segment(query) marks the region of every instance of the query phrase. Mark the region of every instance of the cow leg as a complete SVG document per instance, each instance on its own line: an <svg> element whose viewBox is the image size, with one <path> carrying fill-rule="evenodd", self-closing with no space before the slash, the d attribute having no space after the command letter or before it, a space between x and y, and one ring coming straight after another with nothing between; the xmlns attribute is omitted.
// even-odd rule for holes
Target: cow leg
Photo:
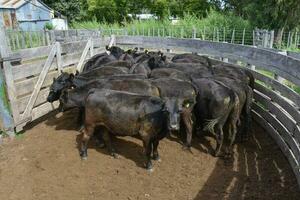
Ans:
<svg viewBox="0 0 300 200"><path fill-rule="evenodd" d="M111 136L109 132L106 128L103 128L103 139L107 147L109 154L113 156L114 158L118 158L118 154L117 154L113 145L111 141Z"/></svg>
<svg viewBox="0 0 300 200"><path fill-rule="evenodd" d="M160 159L160 155L159 157L158 150L159 140L158 139L154 139L152 143L153 145L153 159L159 161Z"/></svg>
<svg viewBox="0 0 300 200"><path fill-rule="evenodd" d="M79 113L78 117L77 122L80 126L80 127L79 131L83 130L84 126L84 123L83 125L85 118L85 112L84 108L80 107L79 109Z"/></svg>
<svg viewBox="0 0 300 200"><path fill-rule="evenodd" d="M193 125L192 120L192 116L191 114L187 114L182 116L183 121L186 128L186 143L184 145L184 149L190 150L192 137L192 133L193 131L192 127Z"/></svg>
<svg viewBox="0 0 300 200"><path fill-rule="evenodd" d="M223 130L222 126L218 125L216 133L216 139L217 143L215 151L215 155L216 157L219 156L221 148L223 143L224 137Z"/></svg>
<svg viewBox="0 0 300 200"><path fill-rule="evenodd" d="M229 127L231 134L230 133L231 137L229 139L228 153L227 157L228 155L228 158L231 158L233 154L233 144L235 140L237 132L237 128L235 123L231 123L229 126Z"/></svg>
<svg viewBox="0 0 300 200"><path fill-rule="evenodd" d="M148 135L146 134L140 134L142 137L144 150L146 158L146 169L150 171L152 171L153 166L151 160L152 146L152 142Z"/></svg>
<svg viewBox="0 0 300 200"><path fill-rule="evenodd" d="M82 132L81 145L80 151L80 155L83 160L86 160L87 158L87 145L90 138L93 135L95 127L93 126L87 126L87 125L83 128Z"/></svg>

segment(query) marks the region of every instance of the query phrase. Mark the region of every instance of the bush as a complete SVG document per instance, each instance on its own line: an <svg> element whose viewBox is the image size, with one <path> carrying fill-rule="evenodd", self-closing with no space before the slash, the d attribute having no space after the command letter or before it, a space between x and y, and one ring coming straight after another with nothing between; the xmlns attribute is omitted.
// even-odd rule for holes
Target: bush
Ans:
<svg viewBox="0 0 300 200"><path fill-rule="evenodd" d="M54 28L53 24L51 22L47 22L44 27L46 30L53 30Z"/></svg>

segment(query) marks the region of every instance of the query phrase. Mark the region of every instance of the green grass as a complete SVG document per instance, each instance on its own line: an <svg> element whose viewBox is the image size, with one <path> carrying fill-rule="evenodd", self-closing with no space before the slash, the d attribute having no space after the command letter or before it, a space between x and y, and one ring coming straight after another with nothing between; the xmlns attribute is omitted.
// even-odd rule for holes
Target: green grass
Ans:
<svg viewBox="0 0 300 200"><path fill-rule="evenodd" d="M136 20L129 22L125 21L121 24L116 23L110 24L97 22L96 20L80 22L75 22L71 24L71 28L76 29L101 29L104 35L116 34L117 35L121 34L155 36L166 36L186 38L191 38L195 33L197 38L201 38L205 40L222 41L231 42L233 33L234 30L235 34L234 40L238 43L242 43L242 37L244 29L245 29L244 39L245 43L252 44L252 28L249 22L230 13L225 14L219 13L215 11L211 11L206 18L198 19L195 15L187 14L174 25L169 19L159 20L151 19L142 21Z"/></svg>

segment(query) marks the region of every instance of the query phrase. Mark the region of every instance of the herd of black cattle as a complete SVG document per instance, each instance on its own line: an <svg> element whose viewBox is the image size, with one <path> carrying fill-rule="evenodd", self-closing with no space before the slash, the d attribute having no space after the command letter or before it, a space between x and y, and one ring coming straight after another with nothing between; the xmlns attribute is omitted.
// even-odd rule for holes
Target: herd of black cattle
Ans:
<svg viewBox="0 0 300 200"><path fill-rule="evenodd" d="M155 52L148 51L140 52L136 48L125 51L116 46L106 47L107 52L95 55L87 61L81 73L71 74L62 71L60 76L53 80L47 100L51 102L59 100L61 111L76 107L80 109L80 116L82 137L80 147L80 155L83 159L87 159L87 143L97 127L96 135L99 141L103 141L111 155L117 155L111 140L112 136L137 136L142 139L146 158L145 166L148 170L152 169L151 159L158 160L159 156L157 149L160 141L172 131L178 131L184 135L184 148L189 149L191 145L192 134L196 132L199 137L204 131L214 135L217 143L214 155L219 157L225 134L227 144L223 153L225 158L231 158L233 151L232 147L237 134L242 141L247 139L251 123L251 107L254 79L252 74L247 69L194 54L177 54L170 60L159 51Z"/></svg>

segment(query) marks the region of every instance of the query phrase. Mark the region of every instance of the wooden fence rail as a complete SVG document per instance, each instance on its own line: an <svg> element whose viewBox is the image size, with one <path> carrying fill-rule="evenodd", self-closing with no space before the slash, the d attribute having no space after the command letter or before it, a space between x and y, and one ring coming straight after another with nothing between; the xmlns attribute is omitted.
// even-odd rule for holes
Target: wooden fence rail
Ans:
<svg viewBox="0 0 300 200"><path fill-rule="evenodd" d="M297 58L286 55L282 55L274 51L247 46L216 42L204 41L192 39L183 39L152 37L130 36L114 36L110 37L98 37L83 41L79 41L59 44L57 43L46 46L21 50L12 53L4 44L0 44L6 83L8 90L8 95L14 121L14 126L19 130L27 123L51 111L57 107L57 102L51 104L45 101L53 78L59 75L59 68L72 73L76 68L80 70L83 64L90 56L105 51L104 46L107 44L125 47L134 47L159 49L168 52L172 51L183 52L194 52L207 55L213 57L219 57L225 60L235 60L275 72L275 73L299 86L300 84L300 62ZM300 186L300 109L300 95L278 81L263 75L254 70L246 69L252 72L257 81L254 87L254 94L253 117L270 135L277 143L287 158L295 174Z"/></svg>

